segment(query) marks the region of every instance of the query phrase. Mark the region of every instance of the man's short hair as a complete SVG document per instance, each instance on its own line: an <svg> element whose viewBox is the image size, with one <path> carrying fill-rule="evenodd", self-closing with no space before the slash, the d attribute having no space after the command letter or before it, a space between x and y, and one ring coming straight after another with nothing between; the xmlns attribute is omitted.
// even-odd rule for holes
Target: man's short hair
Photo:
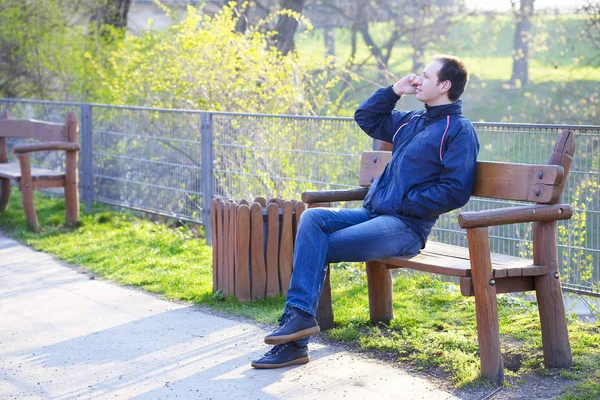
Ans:
<svg viewBox="0 0 600 400"><path fill-rule="evenodd" d="M441 62L442 66L438 74L438 78L440 82L447 81L447 80L451 82L451 87L448 93L449 100L453 102L457 101L463 93L469 78L469 74L463 62L457 57L444 54L440 54L433 57L433 59Z"/></svg>

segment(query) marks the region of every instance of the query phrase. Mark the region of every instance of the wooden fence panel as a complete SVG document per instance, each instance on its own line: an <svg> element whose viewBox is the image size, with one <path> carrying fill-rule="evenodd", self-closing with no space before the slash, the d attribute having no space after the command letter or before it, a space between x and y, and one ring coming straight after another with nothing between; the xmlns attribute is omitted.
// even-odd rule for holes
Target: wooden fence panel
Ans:
<svg viewBox="0 0 600 400"><path fill-rule="evenodd" d="M264 230L261 204L257 203L253 203L250 208L251 224L250 256L251 260L252 300L264 298L266 289L266 270L264 252Z"/></svg>
<svg viewBox="0 0 600 400"><path fill-rule="evenodd" d="M287 292L291 278L293 257L293 234L292 230L293 208L293 203L289 201L284 201L283 206L282 225L280 242L279 263L279 272L281 288L281 291L284 296L287 295Z"/></svg>
<svg viewBox="0 0 600 400"><path fill-rule="evenodd" d="M278 263L279 257L279 206L274 202L267 205L267 235L266 239L267 243L266 248L266 297L277 295L280 292L279 283Z"/></svg>
<svg viewBox="0 0 600 400"><path fill-rule="evenodd" d="M250 208L244 204L238 207L237 214L237 262L236 285L236 296L241 301L251 301L251 291L249 271L250 263L249 264L250 246Z"/></svg>

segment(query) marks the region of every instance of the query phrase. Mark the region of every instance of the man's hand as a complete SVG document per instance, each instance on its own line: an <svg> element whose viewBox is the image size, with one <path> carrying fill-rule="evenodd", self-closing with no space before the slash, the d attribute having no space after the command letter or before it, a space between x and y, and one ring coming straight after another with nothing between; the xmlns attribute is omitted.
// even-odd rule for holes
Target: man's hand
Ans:
<svg viewBox="0 0 600 400"><path fill-rule="evenodd" d="M416 87L418 86L417 79L417 75L413 74L405 76L395 83L392 88L395 93L399 96L410 94L416 94Z"/></svg>

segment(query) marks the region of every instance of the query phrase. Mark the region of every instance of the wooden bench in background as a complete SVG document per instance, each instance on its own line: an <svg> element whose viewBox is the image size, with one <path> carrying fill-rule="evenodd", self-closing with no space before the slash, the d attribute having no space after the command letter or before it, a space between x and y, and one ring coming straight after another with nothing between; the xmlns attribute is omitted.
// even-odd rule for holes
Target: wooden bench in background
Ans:
<svg viewBox="0 0 600 400"><path fill-rule="evenodd" d="M33 200L33 189L64 187L64 192L66 208L66 225L73 225L77 223L79 218L78 171L78 152L80 148L77 140L78 132L77 118L73 112L68 113L65 124L57 124L43 121L31 120L8 119L8 112L3 112L0 116L0 212L6 209L10 197L11 187L11 181L15 181L22 192L23 206L29 226L35 231L39 231L39 226ZM31 167L30 153L39 151L66 151L65 171L56 171ZM13 148L13 152L18 156L19 163L8 163L7 141L9 137L33 139L40 143L19 144Z"/></svg>
<svg viewBox="0 0 600 400"><path fill-rule="evenodd" d="M462 212L458 219L460 227L467 230L468 249L429 241L424 250L417 255L385 258L366 263L370 312L370 318L373 323L388 322L393 318L391 268L406 268L439 274L460 277L461 294L475 297L477 326L482 375L498 384L503 381L504 373L500 342L496 294L536 290L543 341L544 363L547 367L569 368L572 364L557 258L557 220L569 219L573 214L569 204L557 204L568 175L574 152L574 133L565 129L560 135L547 165L537 165L491 162L478 162L473 196L495 199L531 202L535 205L508 207L476 212ZM302 199L309 207L322 207L338 201L363 200L372 181L382 173L391 156L391 152L365 152L361 158L360 189L335 191L316 191L303 193ZM533 260L491 253L487 227L533 221ZM317 318L322 329L333 327L333 314L331 306L331 288L328 271L323 293L320 299Z"/></svg>

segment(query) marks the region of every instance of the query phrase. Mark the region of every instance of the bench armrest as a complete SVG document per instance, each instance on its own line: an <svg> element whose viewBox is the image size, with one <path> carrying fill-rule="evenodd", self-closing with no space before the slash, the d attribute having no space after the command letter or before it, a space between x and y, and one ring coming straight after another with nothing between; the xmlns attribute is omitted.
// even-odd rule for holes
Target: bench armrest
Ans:
<svg viewBox="0 0 600 400"><path fill-rule="evenodd" d="M302 193L302 202L309 204L325 202L347 201L358 200L364 200L369 188L357 188L359 189L341 190L334 190L312 191L306 191Z"/></svg>
<svg viewBox="0 0 600 400"><path fill-rule="evenodd" d="M527 222L563 220L570 219L573 213L570 205L566 204L557 204L553 205L522 206L472 212L468 212L460 213L458 219L460 227L464 229L502 225Z"/></svg>
<svg viewBox="0 0 600 400"><path fill-rule="evenodd" d="M57 150L72 151L79 151L81 146L77 143L69 142L54 141L52 142L47 142L31 144L21 145L15 146L12 151L16 154L20 154L32 152L43 151L53 151Z"/></svg>

